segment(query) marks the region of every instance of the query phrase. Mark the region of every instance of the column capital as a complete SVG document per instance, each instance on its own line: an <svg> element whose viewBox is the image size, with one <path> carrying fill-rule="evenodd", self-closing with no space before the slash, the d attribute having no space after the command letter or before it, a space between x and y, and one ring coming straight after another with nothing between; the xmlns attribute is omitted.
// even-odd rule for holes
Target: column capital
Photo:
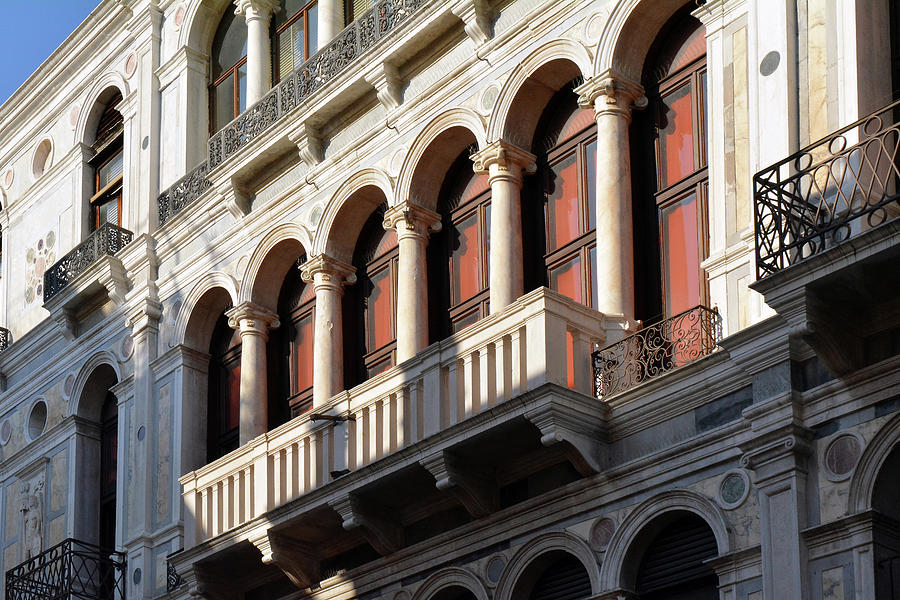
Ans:
<svg viewBox="0 0 900 600"><path fill-rule="evenodd" d="M356 271L353 266L325 254L319 254L306 261L301 267L301 277L304 282L313 284L317 290L321 287L330 287L340 290L343 286L352 284L356 282Z"/></svg>
<svg viewBox="0 0 900 600"><path fill-rule="evenodd" d="M269 329L275 329L280 327L280 321L278 315L263 307L251 302L245 302L227 311L225 314L228 319L229 326L240 331L242 335L246 332L250 332L267 335Z"/></svg>
<svg viewBox="0 0 900 600"><path fill-rule="evenodd" d="M531 153L503 140L498 140L488 145L471 156L473 163L473 170L477 173L489 173L491 178L502 175L511 175L520 176L522 171L530 174L536 172L536 157Z"/></svg>
<svg viewBox="0 0 900 600"><path fill-rule="evenodd" d="M277 0L235 0L235 15L242 16L247 20L258 19L269 19L273 13L280 9L280 2Z"/></svg>
<svg viewBox="0 0 900 600"><path fill-rule="evenodd" d="M429 234L439 232L442 227L440 214L408 201L405 201L388 209L385 213L383 221L384 230L397 230L398 238L417 237L427 240Z"/></svg>
<svg viewBox="0 0 900 600"><path fill-rule="evenodd" d="M578 104L583 108L594 108L597 117L604 114L616 114L630 120L632 108L644 109L648 102L644 94L644 90L642 86L622 76L610 68L603 73L590 79L573 90L578 96Z"/></svg>

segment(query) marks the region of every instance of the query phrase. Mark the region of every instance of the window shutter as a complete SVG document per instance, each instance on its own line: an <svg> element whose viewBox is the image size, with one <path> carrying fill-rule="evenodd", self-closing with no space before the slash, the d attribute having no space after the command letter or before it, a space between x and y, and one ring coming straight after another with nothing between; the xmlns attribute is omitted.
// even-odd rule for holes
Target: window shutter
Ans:
<svg viewBox="0 0 900 600"><path fill-rule="evenodd" d="M680 519L663 530L650 545L642 561L637 580L637 592L643 594L715 576L711 568L704 564L704 560L715 557L718 553L715 537L709 527L701 518L692 516Z"/></svg>
<svg viewBox="0 0 900 600"><path fill-rule="evenodd" d="M366 11L371 7L371 0L353 0L353 15L354 19L358 18Z"/></svg>
<svg viewBox="0 0 900 600"><path fill-rule="evenodd" d="M589 577L584 567L579 560L571 556L567 556L548 566L536 583L530 595L530 600L583 600L592 597L592 590Z"/></svg>

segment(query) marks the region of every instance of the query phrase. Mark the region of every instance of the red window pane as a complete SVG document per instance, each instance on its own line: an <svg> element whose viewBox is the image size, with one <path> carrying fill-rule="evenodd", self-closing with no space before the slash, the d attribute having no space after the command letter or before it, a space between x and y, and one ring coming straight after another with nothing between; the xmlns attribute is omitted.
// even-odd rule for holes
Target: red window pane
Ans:
<svg viewBox="0 0 900 600"><path fill-rule="evenodd" d="M453 333L458 332L472 324L476 323L479 319L479 313L476 307L476 309L468 313L461 317L454 319L452 326Z"/></svg>
<svg viewBox="0 0 900 600"><path fill-rule="evenodd" d="M659 135L660 153L659 176L661 187L667 187L694 172L694 141L692 107L692 86L688 83L663 97L660 118L661 131Z"/></svg>
<svg viewBox="0 0 900 600"><path fill-rule="evenodd" d="M579 226L578 173L575 153L551 167L551 179L549 183L548 204L548 251L554 251L574 239L580 234Z"/></svg>
<svg viewBox="0 0 900 600"><path fill-rule="evenodd" d="M367 348L369 352L373 351L389 343L393 340L392 326L391 287L390 269L386 267L369 276L371 287L367 300Z"/></svg>
<svg viewBox="0 0 900 600"><path fill-rule="evenodd" d="M566 334L566 354L567 362L566 366L567 376L567 386L571 389L575 389L575 365L574 361L575 347L575 339L573 333L567 329Z"/></svg>
<svg viewBox="0 0 900 600"><path fill-rule="evenodd" d="M666 289L666 306L668 315L676 314L700 304L700 288L699 239L697 223L697 194L693 194L662 210L662 228Z"/></svg>
<svg viewBox="0 0 900 600"><path fill-rule="evenodd" d="M596 228L596 191L597 169L596 161L597 159L597 143L595 139L587 145L585 149L585 165L583 175L586 179L588 211L588 230L592 230Z"/></svg>
<svg viewBox="0 0 900 600"><path fill-rule="evenodd" d="M224 423L223 432L227 432L239 427L240 417L240 394L241 368L239 363L227 370L227 388L225 402L226 413L225 414L226 422Z"/></svg>
<svg viewBox="0 0 900 600"><path fill-rule="evenodd" d="M572 299L577 302L584 302L582 283L581 258L577 256L559 266L550 270L549 276L551 288Z"/></svg>
<svg viewBox="0 0 900 600"><path fill-rule="evenodd" d="M476 212L456 224L456 237L451 254L452 304L457 304L477 294L481 288L479 279L478 224L478 217Z"/></svg>
<svg viewBox="0 0 900 600"><path fill-rule="evenodd" d="M382 360L371 365L366 370L367 374L367 378L371 378L378 374L387 370L392 367L393 363L392 357L388 356Z"/></svg>
<svg viewBox="0 0 900 600"><path fill-rule="evenodd" d="M307 389L313 385L313 354L314 322L313 315L309 314L296 322L295 327L296 332L295 341L297 373L297 388L293 392L298 393Z"/></svg>

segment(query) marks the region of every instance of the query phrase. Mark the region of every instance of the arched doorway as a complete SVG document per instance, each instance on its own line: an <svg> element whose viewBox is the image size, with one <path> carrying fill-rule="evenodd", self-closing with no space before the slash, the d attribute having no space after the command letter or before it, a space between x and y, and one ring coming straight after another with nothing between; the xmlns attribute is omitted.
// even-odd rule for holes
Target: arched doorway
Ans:
<svg viewBox="0 0 900 600"><path fill-rule="evenodd" d="M430 600L476 600L476 596L469 590L461 586L451 586L453 587L446 588L434 595Z"/></svg>
<svg viewBox="0 0 900 600"><path fill-rule="evenodd" d="M882 466L875 483L872 504L873 509L879 513L880 518L874 532L876 600L900 600L900 537L897 533L900 529L900 445L895 445Z"/></svg>
<svg viewBox="0 0 900 600"><path fill-rule="evenodd" d="M532 562L516 583L511 598L534 600L583 600L592 597L592 587L589 574L580 560L570 553L558 549L544 554Z"/></svg>

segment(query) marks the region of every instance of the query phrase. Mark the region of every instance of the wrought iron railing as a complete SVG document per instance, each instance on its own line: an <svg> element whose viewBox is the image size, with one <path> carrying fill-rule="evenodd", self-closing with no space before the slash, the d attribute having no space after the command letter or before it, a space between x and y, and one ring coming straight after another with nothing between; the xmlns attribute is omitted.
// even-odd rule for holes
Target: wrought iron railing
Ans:
<svg viewBox="0 0 900 600"><path fill-rule="evenodd" d="M209 138L207 148L207 160L158 197L160 227L210 187L206 177L208 170L214 168L268 130L273 125L339 74L365 52L372 48L385 36L394 30L429 0L379 0L374 6L349 25L280 82L264 96L235 119Z"/></svg>
<svg viewBox="0 0 900 600"><path fill-rule="evenodd" d="M123 553L105 551L94 545L72 539L67 539L6 572L5 595L6 600L116 600L125 598L125 557Z"/></svg>
<svg viewBox="0 0 900 600"><path fill-rule="evenodd" d="M11 342L11 334L9 330L5 328L0 327L0 352L1 352L7 349Z"/></svg>
<svg viewBox="0 0 900 600"><path fill-rule="evenodd" d="M114 255L133 240L133 233L120 227L108 223L103 225L95 231L86 239L58 261L44 273L43 296L45 304L79 275L99 260L103 255Z"/></svg>
<svg viewBox="0 0 900 600"><path fill-rule="evenodd" d="M167 562L167 592L170 592L181 587L184 583L183 579L176 569L174 565L171 561L171 558L184 550L182 548L166 556Z"/></svg>
<svg viewBox="0 0 900 600"><path fill-rule="evenodd" d="M592 355L595 396L599 398L607 398L694 361L713 352L721 338L721 318L717 310L698 306L645 328L632 335L596 351Z"/></svg>
<svg viewBox="0 0 900 600"><path fill-rule="evenodd" d="M757 278L761 279L843 242L851 237L900 215L900 122L900 102L895 102L807 147L755 175L754 180Z"/></svg>

